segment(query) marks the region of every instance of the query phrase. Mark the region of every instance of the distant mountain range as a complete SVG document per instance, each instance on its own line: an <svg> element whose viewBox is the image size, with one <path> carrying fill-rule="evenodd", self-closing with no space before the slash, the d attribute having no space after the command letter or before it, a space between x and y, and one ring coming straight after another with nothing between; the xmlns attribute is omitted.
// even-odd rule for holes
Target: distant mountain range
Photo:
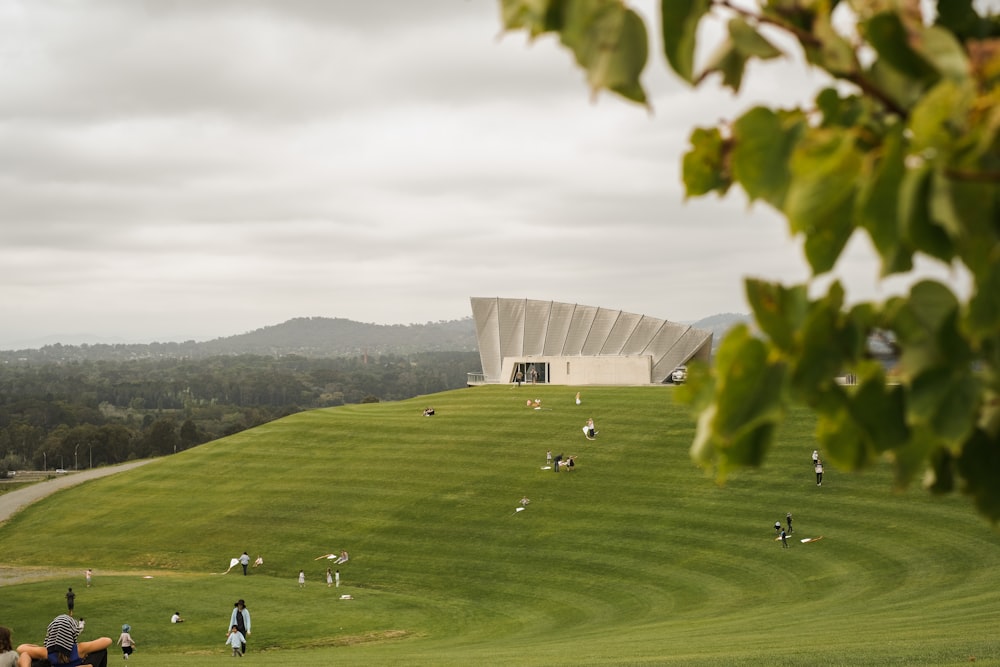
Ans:
<svg viewBox="0 0 1000 667"><path fill-rule="evenodd" d="M473 318L404 325L383 325L358 322L342 318L304 317L237 335L200 342L195 341L141 344L123 343L100 343L73 345L51 344L35 349L0 351L0 361L34 361L115 360L169 358L196 358L245 354L271 356L297 355L314 358L444 351L455 352L478 350ZM715 315L692 323L694 327L713 331L716 346L726 331L737 323L750 321L750 315L728 313Z"/></svg>

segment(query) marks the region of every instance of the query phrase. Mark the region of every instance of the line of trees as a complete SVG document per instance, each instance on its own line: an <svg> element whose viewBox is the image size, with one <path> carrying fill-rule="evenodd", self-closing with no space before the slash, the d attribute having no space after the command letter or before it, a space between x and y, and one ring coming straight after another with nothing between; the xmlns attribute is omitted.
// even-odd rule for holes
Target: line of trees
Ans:
<svg viewBox="0 0 1000 667"><path fill-rule="evenodd" d="M241 356L221 356L198 360L172 359L120 361L84 361L61 364L11 363L0 365L0 474L25 469L83 468L170 454L304 410L348 404L402 399L466 386L467 372L480 368L477 352L427 352L417 354L329 358Z"/></svg>

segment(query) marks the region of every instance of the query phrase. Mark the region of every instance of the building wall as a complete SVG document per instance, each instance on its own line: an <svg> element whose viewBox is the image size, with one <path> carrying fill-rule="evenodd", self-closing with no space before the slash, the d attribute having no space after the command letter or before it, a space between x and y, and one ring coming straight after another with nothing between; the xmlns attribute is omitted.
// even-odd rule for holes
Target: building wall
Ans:
<svg viewBox="0 0 1000 667"><path fill-rule="evenodd" d="M650 383L652 360L650 356L621 357L613 356L527 356L504 358L502 365L501 377L509 379L513 377L517 364L548 364L549 371L546 383L552 384L576 386L591 385L642 385Z"/></svg>

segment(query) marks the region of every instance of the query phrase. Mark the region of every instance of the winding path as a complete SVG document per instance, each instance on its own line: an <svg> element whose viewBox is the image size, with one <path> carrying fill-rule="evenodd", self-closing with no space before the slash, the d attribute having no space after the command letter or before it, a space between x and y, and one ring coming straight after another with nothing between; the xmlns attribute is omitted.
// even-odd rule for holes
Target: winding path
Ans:
<svg viewBox="0 0 1000 667"><path fill-rule="evenodd" d="M134 461L118 465L97 468L60 475L47 480L38 482L10 492L0 495L0 524L6 521L17 512L27 506L59 490L79 484L83 482L118 473L149 463L152 459Z"/></svg>

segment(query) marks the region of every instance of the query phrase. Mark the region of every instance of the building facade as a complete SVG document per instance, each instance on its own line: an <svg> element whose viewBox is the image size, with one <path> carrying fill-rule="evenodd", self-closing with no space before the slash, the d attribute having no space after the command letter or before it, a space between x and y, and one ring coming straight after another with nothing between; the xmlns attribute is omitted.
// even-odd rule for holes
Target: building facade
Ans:
<svg viewBox="0 0 1000 667"><path fill-rule="evenodd" d="M663 383L674 369L694 359L710 361L713 332L657 318L611 309L550 301L488 297L470 297L482 367L482 382L487 383L515 382L519 371L523 381L565 385L634 385Z"/></svg>

